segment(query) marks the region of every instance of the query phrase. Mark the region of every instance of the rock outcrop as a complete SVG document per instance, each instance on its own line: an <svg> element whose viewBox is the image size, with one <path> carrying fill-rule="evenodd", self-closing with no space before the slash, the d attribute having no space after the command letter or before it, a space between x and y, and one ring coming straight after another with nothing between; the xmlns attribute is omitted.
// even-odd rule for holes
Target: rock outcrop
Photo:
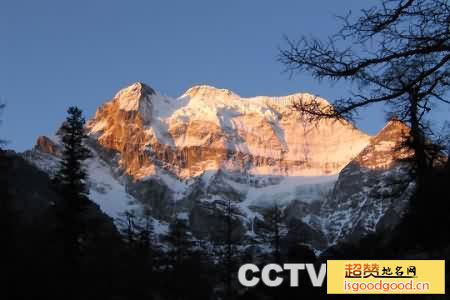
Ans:
<svg viewBox="0 0 450 300"><path fill-rule="evenodd" d="M143 177L154 175L158 167L165 169L180 178L187 178L200 175L206 170L226 169L268 175L316 175L335 174L366 146L370 137L353 127L350 123L325 121L315 124L309 124L301 119L290 107L295 101L309 101L313 96L306 94L300 94L275 98L267 97L243 98L228 90L218 89L208 86L198 86L190 89L183 95L177 99L161 96L151 88L141 83L137 83L118 92L112 101L108 102L98 109L96 115L88 124L89 133L96 138L103 147L117 151L120 155L120 167L137 180Z"/></svg>
<svg viewBox="0 0 450 300"><path fill-rule="evenodd" d="M45 136L39 136L36 142L35 149L49 154L58 157L61 155L61 147L49 138Z"/></svg>
<svg viewBox="0 0 450 300"><path fill-rule="evenodd" d="M87 144L95 156L86 162L90 176L91 197L106 212L116 219L124 210L145 208L153 215L159 233L164 233L168 223L179 217L188 220L194 235L199 238L216 240L221 238L226 203L231 203L236 211L232 220L234 238L239 239L256 236L259 230L267 227L265 216L268 208L276 202L283 211L284 241L308 245L317 250L323 250L341 240L356 240L370 232L386 230L396 225L406 210L408 198L413 188L409 175L409 164L398 161L412 154L400 146L410 130L400 122L393 120L374 138L354 128L349 122L324 120L311 124L291 107L297 101L310 101L314 96L307 94L296 94L284 97L264 97L242 98L234 92L209 86L195 86L177 98L164 97L144 83L136 83L116 93L112 100L102 105L86 126L88 137ZM60 148L57 141L40 136L35 148L23 156L50 175L57 167ZM330 105L326 100L320 99L322 106Z"/></svg>
<svg viewBox="0 0 450 300"><path fill-rule="evenodd" d="M413 153L402 145L409 132L409 128L399 121L391 120L386 125L372 140L370 144L340 172L339 177L335 185L332 195L322 208L321 215L329 215L325 226L331 244L341 240L356 240L368 233L390 229L398 223L401 217L406 211L414 185L410 173L410 164L402 161Z"/></svg>

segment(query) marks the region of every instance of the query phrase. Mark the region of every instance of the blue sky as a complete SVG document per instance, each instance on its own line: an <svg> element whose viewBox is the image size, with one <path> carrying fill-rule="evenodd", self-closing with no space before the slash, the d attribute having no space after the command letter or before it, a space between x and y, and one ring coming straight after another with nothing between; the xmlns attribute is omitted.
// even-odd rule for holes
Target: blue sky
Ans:
<svg viewBox="0 0 450 300"><path fill-rule="evenodd" d="M345 14L349 9L356 13L368 2L355 0L332 1L328 0L302 1L205 1L149 1L83 1L42 1L2 0L0 6L0 101L7 104L7 108L1 117L0 137L10 141L9 147L21 151L32 147L38 135L52 135L65 117L67 106L76 105L84 110L86 117L91 117L98 106L112 97L118 89L137 81L143 81L165 95L178 96L194 84L207 84L222 88L228 88L243 96L270 95L285 95L297 92L310 92L330 100L347 94L347 87L341 84L332 86L326 81L319 83L306 74L298 75L291 79L283 71L283 66L276 61L278 47L283 45L283 36L298 37L303 34L324 37L336 31L339 23L334 16ZM385 115L381 108L364 111L357 126L368 133L374 134L384 125ZM434 118L440 121L450 112L446 106Z"/></svg>

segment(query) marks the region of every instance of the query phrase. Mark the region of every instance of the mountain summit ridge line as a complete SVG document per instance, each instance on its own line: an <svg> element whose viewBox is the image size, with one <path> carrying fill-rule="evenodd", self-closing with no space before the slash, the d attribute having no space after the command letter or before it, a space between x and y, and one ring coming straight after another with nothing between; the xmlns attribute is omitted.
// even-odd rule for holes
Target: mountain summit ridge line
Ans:
<svg viewBox="0 0 450 300"><path fill-rule="evenodd" d="M137 162L130 155L132 150L134 154L146 152L149 145L159 161L169 158L176 167L171 170L183 178L199 175L204 170L214 168L245 169L253 174L273 174L302 176L335 174L341 169L368 144L370 137L352 126L349 122L336 122L325 120L315 124L311 124L301 118L289 105L294 101L307 101L315 96L307 94L296 94L283 97L262 97L242 98L228 89L220 89L205 85L194 86L178 98L162 96L146 85L138 82L119 91L112 100L102 105L87 125L90 134L94 137L105 147L119 152L123 156L122 165L127 172L137 178L151 175L155 171L150 165L151 155ZM187 164L180 164L172 159L184 160L192 153ZM252 165L245 166L246 161L250 161ZM330 105L327 101L323 100L323 105ZM230 160L227 156L233 156L236 160Z"/></svg>

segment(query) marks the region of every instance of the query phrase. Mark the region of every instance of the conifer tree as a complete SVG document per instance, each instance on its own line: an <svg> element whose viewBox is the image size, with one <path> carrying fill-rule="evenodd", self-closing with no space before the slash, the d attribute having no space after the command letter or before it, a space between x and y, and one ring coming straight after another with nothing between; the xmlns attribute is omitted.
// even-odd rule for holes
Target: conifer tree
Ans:
<svg viewBox="0 0 450 300"><path fill-rule="evenodd" d="M149 208L148 210L146 207L143 212L139 223L138 232L137 238L139 247L146 254L150 254L151 250L156 250L154 228Z"/></svg>
<svg viewBox="0 0 450 300"><path fill-rule="evenodd" d="M225 299L232 299L234 294L233 287L233 278L236 273L237 258L240 241L234 232L236 224L236 220L239 216L239 212L237 207L231 198L218 202L223 211L220 215L224 222L222 233L223 238L215 241L215 255L220 258L220 262L223 266L223 275L225 287Z"/></svg>
<svg viewBox="0 0 450 300"><path fill-rule="evenodd" d="M0 241L0 263L5 274L11 274L14 272L14 268L17 246L16 248L17 234L17 225L18 213L13 206L13 201L9 186L9 181L10 179L8 175L11 171L12 163L11 159L1 147L6 144L6 141L0 139ZM5 283L8 288L13 286L12 284L13 280L10 275L8 276ZM4 104L0 104L0 114L5 106ZM5 294L8 294L8 290L6 290Z"/></svg>
<svg viewBox="0 0 450 300"><path fill-rule="evenodd" d="M88 176L84 166L84 161L91 156L91 152L83 143L87 137L84 131L85 120L82 115L82 111L76 107L70 107L68 110L68 117L60 129L59 134L64 147L61 160L60 167L56 174L54 180L62 196L62 200L56 205L57 213L62 222L62 231L64 247L64 255L68 264L68 268L78 268L83 238L85 231L84 225L82 219L82 214L88 202L88 189L86 183Z"/></svg>
<svg viewBox="0 0 450 300"><path fill-rule="evenodd" d="M0 104L0 115L1 113L5 107L5 104ZM1 146L5 144L6 142L4 140L0 139L0 148L1 150ZM0 123L1 125L1 121L0 119Z"/></svg>
<svg viewBox="0 0 450 300"><path fill-rule="evenodd" d="M232 284L232 275L233 271L234 255L236 252L236 244L234 238L232 234L233 218L236 210L232 202L231 198L228 198L226 204L227 202L226 209L226 249L225 254L226 276L227 298L231 299L233 295Z"/></svg>
<svg viewBox="0 0 450 300"><path fill-rule="evenodd" d="M4 141L0 139L0 187L0 191L2 195L0 199L0 231L5 247L0 247L4 250L3 248L9 248L12 237L12 222L11 197L9 189L8 178L7 174L10 167L10 160L4 151L1 147L4 143ZM0 104L0 113L3 109L5 104Z"/></svg>
<svg viewBox="0 0 450 300"><path fill-rule="evenodd" d="M169 269L168 275L170 279L166 283L169 290L169 294L171 294L170 299L196 299L192 296L199 292L195 290L198 285L197 279L198 280L199 275L192 271L195 268L200 269L200 267L195 260L194 242L189 230L188 224L185 220L176 218L173 223L170 224L167 237L168 247L168 251L166 252L167 262Z"/></svg>
<svg viewBox="0 0 450 300"><path fill-rule="evenodd" d="M167 240L170 246L170 249L168 253L170 262L175 271L180 265L189 258L192 253L192 249L194 245L192 238L188 232L188 226L185 221L180 219L176 219L169 227L169 232L167 238Z"/></svg>
<svg viewBox="0 0 450 300"><path fill-rule="evenodd" d="M11 174L9 168L11 168L11 160L4 151L0 148L0 212L0 263L5 274L14 274L15 268L16 268L15 263L17 246L16 243L18 239L17 228L17 224L18 212L13 207L13 200L9 188L9 178L8 174ZM13 287L13 283L14 281L13 276L7 276L5 282L5 287L7 287L6 294L8 294L8 289Z"/></svg>
<svg viewBox="0 0 450 300"><path fill-rule="evenodd" d="M119 219L117 221L119 228L124 240L128 246L128 247L133 253L135 257L142 261L141 263L147 262L149 263L154 262L156 251L157 253L158 248L155 242L155 237L153 223L148 209L145 209L142 213L142 215L133 210L129 210L121 214Z"/></svg>
<svg viewBox="0 0 450 300"><path fill-rule="evenodd" d="M62 159L60 167L55 177L61 187L67 202L69 206L75 209L80 210L84 205L89 193L86 184L86 182L88 175L82 163L91 156L91 151L82 143L87 137L84 131L85 120L80 109L76 107L71 107L67 110L69 115L60 129L61 140L64 147L62 155Z"/></svg>
<svg viewBox="0 0 450 300"><path fill-rule="evenodd" d="M275 200L272 205L268 209L265 215L265 219L267 224L267 229L259 231L258 235L262 242L266 244L270 244L272 258L274 262L280 264L281 262L281 240L283 233L284 229L283 224L283 215L282 210L279 204Z"/></svg>

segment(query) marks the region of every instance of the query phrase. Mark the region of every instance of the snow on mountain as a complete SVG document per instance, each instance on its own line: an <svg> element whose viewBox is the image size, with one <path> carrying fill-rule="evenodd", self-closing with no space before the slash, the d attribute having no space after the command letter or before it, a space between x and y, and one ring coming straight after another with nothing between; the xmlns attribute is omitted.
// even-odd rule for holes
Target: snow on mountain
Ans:
<svg viewBox="0 0 450 300"><path fill-rule="evenodd" d="M104 212L115 219L120 217L121 213L130 210L135 210L141 207L135 198L126 192L125 186L112 176L110 168L106 162L95 157L86 161L87 171L89 175L90 192L90 196L93 201L97 203Z"/></svg>
<svg viewBox="0 0 450 300"><path fill-rule="evenodd" d="M372 140L370 144L351 162L340 172L333 194L329 201L325 202L322 208L322 215L326 215L327 219L324 227L332 244L342 240L353 240L368 233L372 233L378 230L387 230L397 224L408 208L408 201L414 189L414 183L410 174L410 164L401 160L413 155L411 150L407 150L402 144L410 129L398 120L391 120L386 125Z"/></svg>
<svg viewBox="0 0 450 300"><path fill-rule="evenodd" d="M97 138L103 146L122 153L122 166L131 175L138 178L156 174L155 164L167 163L166 168L181 178L186 178L199 175L206 170L225 168L231 170L244 170L252 174L294 176L314 176L336 174L368 144L370 137L346 122L321 121L317 124L309 124L291 109L292 104L297 101L310 101L314 96L307 94L297 94L284 97L265 97L243 98L228 90L205 86L197 86L190 89L179 98L164 97L142 83L137 83L118 92L112 101L108 102L98 109L96 115L88 124L89 133ZM149 155L137 162L135 157L128 158L130 149L134 154L148 151ZM325 100L321 100L324 105L330 105Z"/></svg>
<svg viewBox="0 0 450 300"><path fill-rule="evenodd" d="M402 215L408 187L392 180L405 177L405 166L396 164L396 160L409 154L394 154L405 129L396 123L390 123L374 138L354 128L350 122L323 120L317 123L310 123L292 108L292 104L299 101L311 101L315 96L301 93L282 97L259 97L243 98L229 90L203 85L190 88L178 98L163 96L149 86L139 82L121 90L108 102L99 107L94 117L88 121L86 128L89 136L87 143L95 155L87 163L90 179L91 198L108 214L115 218L127 210L150 210L159 233L167 232L167 224L175 218L188 219L194 236L201 238L216 238L222 226L224 203L231 200L238 209L240 217L235 220L233 234L240 236L253 236L264 220L265 211L276 203L284 210L289 238L311 245L316 249L323 249L339 240L360 236L373 231L379 226L386 228ZM25 152L24 157L51 175L58 166L59 145L57 140L41 137L33 150ZM398 205L390 205L398 195L402 195ZM322 106L330 105L326 100L320 99Z"/></svg>
<svg viewBox="0 0 450 300"><path fill-rule="evenodd" d="M98 156L97 152L92 149L93 157L88 159L85 163L86 170L89 175L88 184L91 199L98 204L103 212L115 219L119 218L122 213L128 210L140 209L140 205L131 195L126 192L124 184L114 177L110 165L104 160ZM60 163L61 147L57 138L53 139L46 137L39 137L36 147L30 151L26 151L23 155L26 159L51 176L55 175ZM48 147L43 148L42 143L43 139ZM54 150L49 154L49 149Z"/></svg>

